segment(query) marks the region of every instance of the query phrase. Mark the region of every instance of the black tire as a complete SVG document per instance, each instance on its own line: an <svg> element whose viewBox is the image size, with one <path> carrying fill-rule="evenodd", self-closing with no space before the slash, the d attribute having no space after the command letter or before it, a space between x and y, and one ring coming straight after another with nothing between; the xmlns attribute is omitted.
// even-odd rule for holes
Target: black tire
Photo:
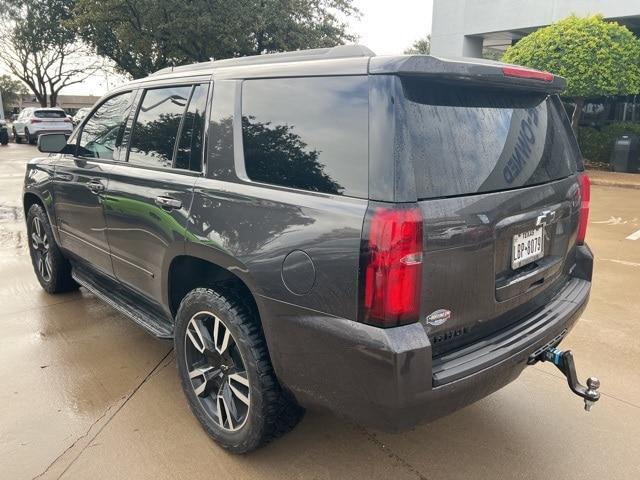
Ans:
<svg viewBox="0 0 640 480"><path fill-rule="evenodd" d="M188 293L181 302L176 318L174 342L178 370L182 386L192 411L206 432L222 447L234 453L245 453L260 447L292 429L305 413L281 387L273 371L263 334L258 320L248 307L231 294L223 294L211 289L199 288ZM225 366L226 360L206 376L195 372L214 368L208 366L216 363L211 358L219 354L210 355L199 350L187 332L194 333L192 320L200 322L213 346L221 345L228 356L231 367ZM236 389L243 386L245 398L241 402L236 394L228 393L233 390L233 385L225 396L224 389L233 384L231 378L240 375L248 381L247 387L237 382ZM229 332L228 342L217 342L222 334L214 335L216 321L220 322L218 331ZM228 408L226 400L220 407L220 398L228 399L233 408ZM199 358L201 363L192 363ZM196 389L202 390L198 396Z"/></svg>
<svg viewBox="0 0 640 480"><path fill-rule="evenodd" d="M64 293L78 288L77 283L72 279L70 263L63 255L57 245L46 213L41 205L35 204L29 208L27 216L27 229L29 249L34 269L39 282L44 290L51 294Z"/></svg>
<svg viewBox="0 0 640 480"><path fill-rule="evenodd" d="M25 128L25 141L29 144L34 145L37 141L37 137L32 136L29 131L29 130Z"/></svg>
<svg viewBox="0 0 640 480"><path fill-rule="evenodd" d="M5 136L4 134L0 140L0 144L3 145L7 145L9 141L9 139L8 132Z"/></svg>
<svg viewBox="0 0 640 480"><path fill-rule="evenodd" d="M22 143L22 140L18 134L14 126L12 130L13 135L13 139L16 144L18 144Z"/></svg>

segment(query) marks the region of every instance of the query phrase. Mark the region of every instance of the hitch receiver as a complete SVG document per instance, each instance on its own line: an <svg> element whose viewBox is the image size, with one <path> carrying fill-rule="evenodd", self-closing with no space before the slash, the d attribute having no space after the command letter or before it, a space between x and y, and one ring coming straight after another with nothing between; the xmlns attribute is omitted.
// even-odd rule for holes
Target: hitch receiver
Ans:
<svg viewBox="0 0 640 480"><path fill-rule="evenodd" d="M600 381L595 377L589 377L587 380L587 386L580 384L577 377L573 356L570 350L564 351L550 347L540 352L536 352L535 356L531 358L529 363L534 363L538 361L548 361L554 364L564 375L572 392L584 399L585 410L590 411L592 406L600 399L600 394L598 390L600 386Z"/></svg>

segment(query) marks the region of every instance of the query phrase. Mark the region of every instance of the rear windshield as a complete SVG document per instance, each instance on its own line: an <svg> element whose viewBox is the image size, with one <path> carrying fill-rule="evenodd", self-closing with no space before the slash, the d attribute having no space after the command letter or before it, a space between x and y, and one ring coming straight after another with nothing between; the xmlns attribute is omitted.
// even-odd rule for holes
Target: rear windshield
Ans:
<svg viewBox="0 0 640 480"><path fill-rule="evenodd" d="M65 118L66 116L65 112L64 111L46 110L37 110L34 112L34 116L38 118Z"/></svg>
<svg viewBox="0 0 640 480"><path fill-rule="evenodd" d="M497 191L545 183L569 176L576 171L581 161L579 151L561 103L557 97L536 93L521 93L503 90L440 84L416 78L402 78L403 96L400 110L402 130L398 147L405 156L413 160L419 199Z"/></svg>

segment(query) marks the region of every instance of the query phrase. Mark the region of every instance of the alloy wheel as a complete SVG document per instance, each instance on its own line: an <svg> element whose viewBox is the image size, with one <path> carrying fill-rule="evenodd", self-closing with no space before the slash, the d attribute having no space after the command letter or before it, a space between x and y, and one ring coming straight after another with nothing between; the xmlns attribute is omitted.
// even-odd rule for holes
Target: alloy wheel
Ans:
<svg viewBox="0 0 640 480"><path fill-rule="evenodd" d="M37 216L32 219L31 244L36 262L36 267L41 277L45 282L49 282L51 280L52 270L49 239L46 231L41 221Z"/></svg>
<svg viewBox="0 0 640 480"><path fill-rule="evenodd" d="M221 319L211 312L201 311L192 316L187 326L185 337L185 358L192 388L203 409L219 427L227 431L236 431L243 427L247 420L250 406L250 398L249 381L244 362L234 338L229 329Z"/></svg>

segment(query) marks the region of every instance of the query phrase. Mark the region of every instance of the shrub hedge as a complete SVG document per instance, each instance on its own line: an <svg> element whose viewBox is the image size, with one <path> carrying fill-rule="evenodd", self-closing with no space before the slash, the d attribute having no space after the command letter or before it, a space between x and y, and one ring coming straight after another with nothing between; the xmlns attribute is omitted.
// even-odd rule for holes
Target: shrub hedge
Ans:
<svg viewBox="0 0 640 480"><path fill-rule="evenodd" d="M589 161L608 163L609 161L615 139L624 134L635 134L640 135L640 123L636 122L616 122L603 127L601 129L597 129L590 127L579 127L578 140L584 158Z"/></svg>

